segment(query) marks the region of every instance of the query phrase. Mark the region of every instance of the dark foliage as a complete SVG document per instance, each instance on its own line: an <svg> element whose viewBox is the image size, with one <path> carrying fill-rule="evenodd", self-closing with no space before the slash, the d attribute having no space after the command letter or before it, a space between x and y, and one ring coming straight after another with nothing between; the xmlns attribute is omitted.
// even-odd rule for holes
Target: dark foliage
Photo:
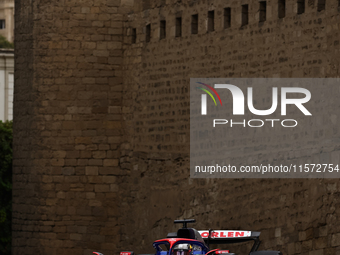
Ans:
<svg viewBox="0 0 340 255"><path fill-rule="evenodd" d="M6 122L4 123L0 121L0 254L7 255L11 254L11 232L12 198L12 122Z"/></svg>
<svg viewBox="0 0 340 255"><path fill-rule="evenodd" d="M4 36L0 35L0 48L4 48L8 49L8 48L12 49L14 48L14 44L8 41Z"/></svg>

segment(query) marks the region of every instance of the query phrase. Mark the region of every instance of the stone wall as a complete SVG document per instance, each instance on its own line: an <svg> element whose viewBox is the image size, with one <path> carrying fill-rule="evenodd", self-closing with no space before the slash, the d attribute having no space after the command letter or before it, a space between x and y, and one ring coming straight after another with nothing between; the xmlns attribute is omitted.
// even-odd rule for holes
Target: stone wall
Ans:
<svg viewBox="0 0 340 255"><path fill-rule="evenodd" d="M122 38L123 10L120 9L120 1L110 0L82 1L16 1L16 47L14 143L13 230L13 254L91 254L93 250L115 250L119 241L120 223L118 219L121 214L118 189L122 173L119 163L120 153L119 149L122 132L121 112L122 98Z"/></svg>
<svg viewBox="0 0 340 255"><path fill-rule="evenodd" d="M297 14L297 1L286 0L285 18L278 18L278 1L267 0L266 22L259 22L260 6L258 1L203 1L140 1L135 4L134 13L129 14L125 23L124 70L124 113L126 134L124 138L125 156L121 159L130 163L132 185L122 198L131 205L125 218L128 223L122 229L124 249L140 252L152 252L151 242L177 229L171 221L176 218L195 218L198 222L194 226L199 229L249 229L262 231L262 243L259 249L280 249L285 254L337 254L340 243L336 220L339 216L338 201L339 188L337 180L296 179L254 180L189 179L189 78L208 77L297 77L339 77L339 26L340 18L337 1L326 0L325 10L318 11L318 1L306 1L304 14ZM318 159L322 154L328 161L339 162L339 147L312 149L312 145L297 152L292 148L285 155L277 151L263 149L262 158L252 158L252 164L262 161L268 154L300 160L313 152ZM255 140L248 133L233 134L231 145ZM321 127L308 131L314 133L314 142L325 139L328 131ZM194 14L198 14L198 34L191 34L191 21ZM247 3L249 12L248 25L242 25L242 7ZM214 31L208 31L208 11L214 11ZM224 8L230 8L230 27L224 28ZM182 36L176 37L176 20L182 16ZM264 141L257 141L258 147L273 146L278 140ZM160 39L161 20L166 20L166 38ZM150 42L146 42L146 27L149 23L151 28ZM133 29L136 29L136 43L133 43ZM256 154L256 145L251 153Z"/></svg>
<svg viewBox="0 0 340 255"><path fill-rule="evenodd" d="M153 253L151 242L176 229L172 222L175 218L195 218L199 222L193 226L199 229L245 229L262 231L262 249L280 249L286 254L328 255L338 253L340 245L339 227L337 223L339 207L339 188L337 180L320 179L306 180L263 179L253 180L189 179L189 77L339 77L339 27L340 19L337 0L326 0L325 10L318 11L318 2L306 0L305 13L296 15L297 3L292 0L286 0L286 17L278 19L278 1L267 1L267 21L259 23L259 3L255 1L174 1L134 1L102 0L66 1L22 1L16 0L16 58L14 139L13 254L87 254L97 249L105 254L116 254L122 250L133 250L137 253ZM242 25L242 7L249 3L249 25ZM224 28L224 7L231 9L231 23L229 28ZM191 18L198 13L198 34L191 34ZM214 10L214 31L208 32L208 11ZM166 37L160 41L160 20L166 20ZM182 16L182 36L176 37L176 20ZM338 149L326 152L329 158L339 159ZM147 27L150 23L150 42L146 42Z"/></svg>

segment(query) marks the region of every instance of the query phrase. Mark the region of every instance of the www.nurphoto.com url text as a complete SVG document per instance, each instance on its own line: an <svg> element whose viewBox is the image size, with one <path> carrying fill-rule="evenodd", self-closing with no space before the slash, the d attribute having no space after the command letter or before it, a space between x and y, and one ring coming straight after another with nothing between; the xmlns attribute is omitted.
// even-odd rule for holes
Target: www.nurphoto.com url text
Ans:
<svg viewBox="0 0 340 255"><path fill-rule="evenodd" d="M338 164L302 164L298 165L294 164L286 165L273 165L269 164L253 165L252 166L248 165L243 165L238 167L231 165L221 165L215 164L217 165L203 166L195 166L195 173L205 173L209 174L226 173L258 173L264 175L270 173L338 173L340 170Z"/></svg>

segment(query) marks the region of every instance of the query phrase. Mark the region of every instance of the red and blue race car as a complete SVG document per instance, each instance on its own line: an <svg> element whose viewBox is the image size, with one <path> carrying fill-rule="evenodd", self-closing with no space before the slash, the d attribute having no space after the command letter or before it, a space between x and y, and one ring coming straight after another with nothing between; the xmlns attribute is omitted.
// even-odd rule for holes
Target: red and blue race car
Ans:
<svg viewBox="0 0 340 255"><path fill-rule="evenodd" d="M155 254L142 254L145 255L237 255L228 250L216 249L209 249L210 245L217 244L232 244L252 241L254 242L250 251L249 255L282 255L280 251L257 251L260 244L259 236L261 232L233 230L209 230L197 231L196 229L187 227L187 223L194 223L195 219L188 219L186 220L175 220L174 223L179 223L183 224L183 227L172 233L168 233L167 238L161 239L154 242L152 246L156 249ZM134 252L130 251L120 252L120 255L134 255ZM103 255L102 253L96 252L92 252L97 255Z"/></svg>

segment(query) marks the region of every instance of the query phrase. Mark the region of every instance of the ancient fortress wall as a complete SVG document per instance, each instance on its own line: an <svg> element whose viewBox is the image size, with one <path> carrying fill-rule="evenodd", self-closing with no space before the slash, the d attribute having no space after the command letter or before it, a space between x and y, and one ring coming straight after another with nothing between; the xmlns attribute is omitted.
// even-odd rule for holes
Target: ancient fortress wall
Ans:
<svg viewBox="0 0 340 255"><path fill-rule="evenodd" d="M338 1L327 0L324 11L318 1L305 1L304 13L297 15L297 1L286 0L285 18L278 18L278 1L266 1L266 21L260 22L260 5L258 1L145 1L135 5L134 12L126 16L124 43L124 122L126 133L124 137L125 154L131 163L132 188L128 189L131 195L122 197L133 205L126 215L126 222L133 221L122 228L123 240L129 240L129 249L134 249L134 244L142 242L145 248L154 239L165 234L167 228L174 230L172 218L194 218L198 219L197 228L231 228L261 230L263 238L262 248L282 250L284 254L333 254L339 245L337 220L339 211L337 197L339 187L336 180L252 180L205 180L189 179L189 78L198 77L339 77L339 17ZM289 158L302 162L313 157L333 162L339 162L339 147L331 147L315 150L319 142L324 141L330 132L336 137L337 130L330 131L325 127L320 126L307 131L312 136L310 146L299 150L292 146L288 152L272 148L287 140L298 140L306 134L290 132L284 137L267 140L259 132L256 137L241 131L230 138L230 147L240 155L244 162L255 164L265 161L270 162L279 158ZM242 5L248 4L248 25L242 25ZM192 15L198 14L198 34L192 34ZM209 31L208 11L214 11L214 31ZM182 17L182 35L176 38L176 20ZM230 25L225 28L225 8L230 8ZM161 39L162 20L166 23L166 37ZM150 42L147 42L147 27L150 23ZM252 157L247 157L244 148L248 148L248 153ZM151 225L153 230L145 232ZM136 38L132 29L136 29Z"/></svg>
<svg viewBox="0 0 340 255"><path fill-rule="evenodd" d="M119 1L110 0L82 1L68 1L16 1L16 56L15 91L14 150L13 227L13 254L90 254L90 250L115 250L119 241L120 225L120 205L118 193L119 180L122 172L119 166L120 150L120 138L122 134L122 116L120 111L122 103L122 39L123 9Z"/></svg>
<svg viewBox="0 0 340 255"><path fill-rule="evenodd" d="M278 1L266 1L266 20L260 23L259 1L134 1L105 0L23 1L16 0L16 64L14 122L13 254L90 254L90 250L97 249L106 254L116 254L121 250L133 250L138 253L152 252L151 242L176 229L171 221L176 218L197 218L197 229L246 229L262 231L262 249L280 249L286 254L328 255L339 252L340 243L339 206L339 185L336 179L231 179L189 179L189 77L339 77L339 32L340 16L337 0L305 1L305 12L297 15L297 1L286 0L284 17L278 18ZM263 158L254 157L252 163L261 162L269 152L272 159L289 155L298 161L309 156L309 147L283 154L279 151L266 150L266 146L281 142L277 139L270 141L255 141L262 149ZM339 147L328 147L322 151L313 151L313 156L339 162ZM328 136L327 126L314 129L314 145ZM232 144L245 143L251 138L242 133L230 139ZM192 34L192 14L198 16L198 34ZM177 37L176 18L182 20L182 34ZM210 26L209 18L214 10L214 29ZM230 24L225 25L225 16L230 17ZM257 155L257 148L253 146L253 155Z"/></svg>

